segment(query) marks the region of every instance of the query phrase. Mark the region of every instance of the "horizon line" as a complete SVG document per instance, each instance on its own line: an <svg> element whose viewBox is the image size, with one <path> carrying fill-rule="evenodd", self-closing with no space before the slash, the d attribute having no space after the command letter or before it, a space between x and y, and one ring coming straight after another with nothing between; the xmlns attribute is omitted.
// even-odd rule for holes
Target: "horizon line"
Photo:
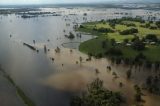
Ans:
<svg viewBox="0 0 160 106"><path fill-rule="evenodd" d="M89 5L93 4L91 5L99 3L97 4L104 4L102 5L109 4L118 4L116 3L121 4L125 4L123 3L128 4L139 4L137 3L142 4L146 4L150 3L155 4L160 4L160 2L91 2L93 3L88 2L84 3L85 2L81 3L25 3L11 4L13 3L5 4L0 4L0 6L8 6L21 5L66 5L64 4L69 5L77 5L81 4L85 5L86 4L91 4Z"/></svg>

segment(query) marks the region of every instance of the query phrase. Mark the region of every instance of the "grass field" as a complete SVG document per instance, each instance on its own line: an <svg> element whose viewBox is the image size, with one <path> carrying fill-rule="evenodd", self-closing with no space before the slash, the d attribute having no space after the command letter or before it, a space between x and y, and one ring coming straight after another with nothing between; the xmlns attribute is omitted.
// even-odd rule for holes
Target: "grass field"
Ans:
<svg viewBox="0 0 160 106"><path fill-rule="evenodd" d="M111 42L107 42L107 47L105 48L102 47L102 42L106 41L108 39L115 39L117 43L118 42L123 42L125 38L126 39L130 40L134 38L134 35L120 35L118 31L122 31L130 28L132 27L128 27L125 25L121 25L119 24L114 27L116 28L112 30L116 31L112 33L101 33L94 31L93 30L94 27L99 28L111 28L109 24L108 23L96 22L92 22L88 23L85 23L83 24L84 28L79 28L78 31L90 33L90 34L95 35L98 37L93 39L92 39L82 43L81 44L79 48L80 51L86 53L91 53L94 55L96 55L100 53L104 56L104 53L109 49L113 47L110 43ZM153 62L160 61L160 58L157 57L160 57L160 45L147 45L145 50L141 51L134 50L134 49L128 46L118 45L116 45L115 48L117 48L121 50L123 54L123 56L121 57L125 58L134 59L139 53L143 53L146 56L147 60ZM138 22L126 21L124 21L125 24L125 22L129 23L133 23L137 26L134 27L137 28L139 32L137 35L141 38L147 35L148 34L156 34L158 38L159 36L160 38L160 31L159 29L153 30L154 29L145 28L141 27L142 24Z"/></svg>

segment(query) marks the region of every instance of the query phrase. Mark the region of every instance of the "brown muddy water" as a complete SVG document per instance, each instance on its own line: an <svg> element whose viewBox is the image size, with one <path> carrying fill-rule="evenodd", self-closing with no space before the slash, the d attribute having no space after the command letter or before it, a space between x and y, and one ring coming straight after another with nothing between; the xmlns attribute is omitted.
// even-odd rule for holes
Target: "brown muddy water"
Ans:
<svg viewBox="0 0 160 106"><path fill-rule="evenodd" d="M29 97L34 101L37 106L69 106L70 97L75 94L85 89L86 85L98 77L104 81L104 86L109 89L115 91L121 91L127 98L127 105L133 104L133 99L134 91L133 86L142 79L144 78L139 75L143 75L142 71L135 74L138 77L133 78L133 81L128 81L125 77L125 72L129 69L126 67L122 67L112 66L112 70L111 72L107 71L106 67L112 64L106 59L94 59L88 63L84 60L88 57L84 54L79 52L78 49L79 44L71 42L82 42L90 39L93 37L90 35L82 35L82 39L77 37L71 41L63 36L71 31L76 34L73 29L74 22L81 23L86 22L86 20L83 20L83 14L88 13L87 17L87 21L94 21L104 19L115 18L119 18L125 15L115 15L114 12L128 12L130 16L142 15L146 18L149 10L129 10L115 9L77 8L73 9L59 8L45 8L41 11L55 11L62 14L62 16L36 17L38 18L23 19L16 15L10 15L6 16L2 15L0 17L0 64L13 79L16 83L25 93ZM24 106L23 102L17 95L14 88L0 73L0 106ZM160 97L145 92L146 96L144 98L145 102L145 106L160 106ZM36 47L40 51L38 53L25 46L23 46L23 42L27 43ZM56 54L54 50L58 45L61 49L61 52ZM82 56L83 60L82 64L76 64L76 61L79 61L79 56ZM113 78L112 72L115 72L116 72L119 77L117 80ZM51 50L46 53L44 53L44 44ZM123 82L124 85L121 89L119 86L119 82ZM97 69L101 72L96 76L95 69ZM71 54L70 49L67 48L75 48ZM153 14L157 14L157 10L155 13L153 10ZM73 13L78 15L68 15ZM36 44L33 44L33 40L35 40ZM146 72L148 76L151 72ZM55 58L54 62L50 59ZM69 22L70 26L66 26ZM63 43L65 46L61 47ZM10 34L13 36L10 38Z"/></svg>

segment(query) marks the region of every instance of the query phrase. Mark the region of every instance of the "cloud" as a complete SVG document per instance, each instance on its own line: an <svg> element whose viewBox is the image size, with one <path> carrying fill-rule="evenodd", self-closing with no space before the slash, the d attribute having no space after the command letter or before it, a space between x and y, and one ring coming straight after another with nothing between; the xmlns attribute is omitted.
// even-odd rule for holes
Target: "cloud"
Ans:
<svg viewBox="0 0 160 106"><path fill-rule="evenodd" d="M160 2L159 0L0 0L0 4L45 4L54 3L52 4L59 3L89 3L92 2L90 3L97 2Z"/></svg>

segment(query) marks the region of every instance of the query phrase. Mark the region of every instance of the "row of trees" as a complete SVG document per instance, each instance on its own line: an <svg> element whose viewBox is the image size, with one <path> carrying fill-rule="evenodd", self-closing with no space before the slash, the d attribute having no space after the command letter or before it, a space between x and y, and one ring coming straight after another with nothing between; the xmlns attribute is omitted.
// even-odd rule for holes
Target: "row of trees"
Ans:
<svg viewBox="0 0 160 106"><path fill-rule="evenodd" d="M127 29L118 33L122 34L120 35L128 35L138 33L138 29L134 28L129 28L131 29Z"/></svg>
<svg viewBox="0 0 160 106"><path fill-rule="evenodd" d="M155 77L152 76L148 76L146 79L146 84L145 82L146 88L146 89L152 93L159 94L160 96L160 76L153 76Z"/></svg>
<svg viewBox="0 0 160 106"><path fill-rule="evenodd" d="M113 33L115 31L109 28L105 28L101 27L102 28L93 28L93 31L96 31L102 33Z"/></svg>
<svg viewBox="0 0 160 106"><path fill-rule="evenodd" d="M133 18L131 17L123 17L120 19L113 19L106 21L110 23L108 24L115 26L113 25L119 24L123 24L123 21L132 21L136 22L145 23L145 21L140 17ZM131 24L130 23L130 25L131 25ZM132 23L132 25L133 25L133 24Z"/></svg>
<svg viewBox="0 0 160 106"><path fill-rule="evenodd" d="M128 27L135 27L137 26L133 23L121 23L121 25L126 25Z"/></svg>

